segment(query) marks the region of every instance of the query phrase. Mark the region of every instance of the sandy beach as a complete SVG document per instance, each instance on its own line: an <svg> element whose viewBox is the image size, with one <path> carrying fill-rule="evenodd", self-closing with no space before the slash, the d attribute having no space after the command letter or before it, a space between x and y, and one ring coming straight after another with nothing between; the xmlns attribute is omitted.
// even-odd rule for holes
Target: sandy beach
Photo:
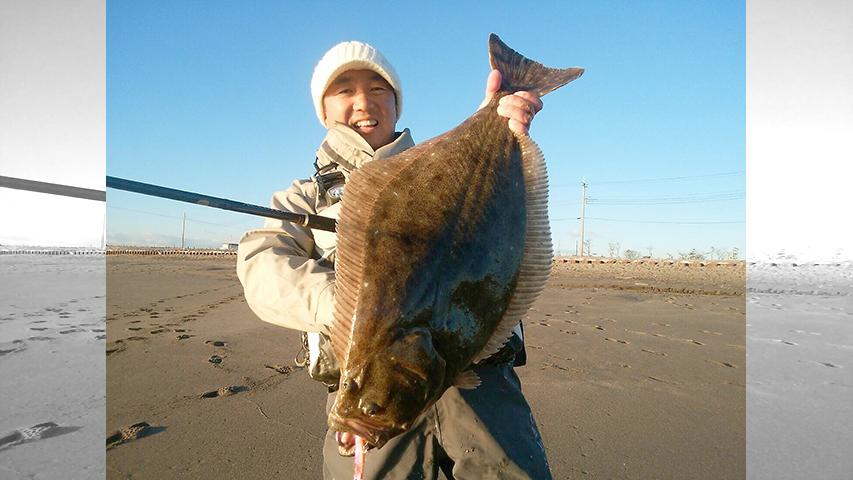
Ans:
<svg viewBox="0 0 853 480"><path fill-rule="evenodd" d="M850 454L850 427L853 423L853 379L849 370L853 364L853 262L814 264L789 262L783 264L767 262L750 265L748 271L747 310L748 314L747 341L749 355L748 386L747 458L749 478L758 480L811 478L838 479L853 479L853 458Z"/></svg>
<svg viewBox="0 0 853 480"><path fill-rule="evenodd" d="M680 479L744 478L745 472L745 274L743 264L715 267L617 264L613 265L564 263L558 260L547 288L524 324L529 363L517 371L540 429L555 478ZM321 478L326 389L292 364L299 345L297 332L260 322L247 307L234 271L234 257L109 255L107 261L107 477L143 479L184 478Z"/></svg>
<svg viewBox="0 0 853 480"><path fill-rule="evenodd" d="M90 479L103 476L105 457L103 446L105 389L104 352L105 337L104 286L104 256L48 255L0 255L3 286L0 290L0 386L0 406L0 478L59 479Z"/></svg>

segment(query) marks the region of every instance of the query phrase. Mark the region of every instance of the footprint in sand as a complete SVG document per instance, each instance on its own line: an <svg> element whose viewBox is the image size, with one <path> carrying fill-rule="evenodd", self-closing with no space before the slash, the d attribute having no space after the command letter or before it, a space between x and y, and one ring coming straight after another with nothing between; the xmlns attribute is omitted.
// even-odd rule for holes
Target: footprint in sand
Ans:
<svg viewBox="0 0 853 480"><path fill-rule="evenodd" d="M148 333L153 334L159 334L167 331L167 329L154 329L156 330L152 330Z"/></svg>
<svg viewBox="0 0 853 480"><path fill-rule="evenodd" d="M772 339L774 342L792 346L797 346L798 344L794 342L787 341L782 339Z"/></svg>
<svg viewBox="0 0 853 480"><path fill-rule="evenodd" d="M162 427L156 428L152 427L146 422L141 422L122 428L106 438L106 447L109 449L127 442L145 437L166 429Z"/></svg>
<svg viewBox="0 0 853 480"><path fill-rule="evenodd" d="M720 366L724 366L730 368L738 368L735 364L727 362L712 361L714 362L711 362Z"/></svg>
<svg viewBox="0 0 853 480"><path fill-rule="evenodd" d="M665 352L658 352L653 350L647 349L642 349L641 351L665 357L668 356Z"/></svg>
<svg viewBox="0 0 853 480"><path fill-rule="evenodd" d="M205 344L210 344L214 346L215 347L225 347L227 346L227 342L218 340L209 340L205 341Z"/></svg>
<svg viewBox="0 0 853 480"><path fill-rule="evenodd" d="M42 331L47 330L49 329L46 327L30 327L30 330L38 331Z"/></svg>
<svg viewBox="0 0 853 480"><path fill-rule="evenodd" d="M211 364L218 365L222 363L223 359L221 356L217 355L211 355L208 360Z"/></svg>
<svg viewBox="0 0 853 480"><path fill-rule="evenodd" d="M264 368L269 368L281 374L288 375L294 371L293 367L276 364L267 364Z"/></svg>
<svg viewBox="0 0 853 480"><path fill-rule="evenodd" d="M108 356L113 354L118 353L126 349L126 346L122 340L116 340L113 347L111 348L107 348L106 351L106 355Z"/></svg>
<svg viewBox="0 0 853 480"><path fill-rule="evenodd" d="M827 362L817 362L820 364L826 367L835 368L840 368L840 366Z"/></svg>
<svg viewBox="0 0 853 480"><path fill-rule="evenodd" d="M242 386L225 386L213 391L206 392L200 395L200 398L212 398L228 396L248 390L248 387Z"/></svg>
<svg viewBox="0 0 853 480"><path fill-rule="evenodd" d="M693 343L700 346L704 346L705 344L699 341L691 339L687 340Z"/></svg>
<svg viewBox="0 0 853 480"><path fill-rule="evenodd" d="M548 362L546 362L542 364L542 368L540 369L550 368L548 367L553 368L569 372L571 371L570 369L557 364L552 363Z"/></svg>
<svg viewBox="0 0 853 480"><path fill-rule="evenodd" d="M599 330L605 331L606 330L603 326L597 325L594 327Z"/></svg>
<svg viewBox="0 0 853 480"><path fill-rule="evenodd" d="M53 338L54 337L40 336L32 336L34 337L30 337L26 340L33 341L43 341L52 340Z"/></svg>
<svg viewBox="0 0 853 480"><path fill-rule="evenodd" d="M138 331L144 329L141 327L128 327L128 330L133 331Z"/></svg>
<svg viewBox="0 0 853 480"><path fill-rule="evenodd" d="M538 324L542 326L548 327L551 325L545 322L538 322Z"/></svg>
<svg viewBox="0 0 853 480"><path fill-rule="evenodd" d="M678 385L678 383L669 381L653 376L647 376L647 378L659 382L672 385Z"/></svg>
<svg viewBox="0 0 853 480"><path fill-rule="evenodd" d="M563 333L571 335L577 335L578 333L577 331L573 330L559 330Z"/></svg>
<svg viewBox="0 0 853 480"><path fill-rule="evenodd" d="M193 335L184 334L180 334L176 336L177 341L178 340L182 340L187 339L193 337Z"/></svg>
<svg viewBox="0 0 853 480"><path fill-rule="evenodd" d="M68 334L73 333L82 332L85 330L77 328L72 328L70 329L65 330L61 330L57 333L64 334Z"/></svg>
<svg viewBox="0 0 853 480"><path fill-rule="evenodd" d="M26 347L23 340L17 339L19 340L14 340L9 344L0 344L0 357L22 351L26 349ZM1 348L4 347L11 347L13 348Z"/></svg>
<svg viewBox="0 0 853 480"><path fill-rule="evenodd" d="M625 340L624 340L608 337L606 337L605 340L613 342L617 342L623 344L627 344L631 343Z"/></svg>
<svg viewBox="0 0 853 480"><path fill-rule="evenodd" d="M0 438L0 451L2 451L20 445L33 442L52 437L74 432L82 428L75 426L60 426L53 422L47 422L34 425L30 427L16 430Z"/></svg>

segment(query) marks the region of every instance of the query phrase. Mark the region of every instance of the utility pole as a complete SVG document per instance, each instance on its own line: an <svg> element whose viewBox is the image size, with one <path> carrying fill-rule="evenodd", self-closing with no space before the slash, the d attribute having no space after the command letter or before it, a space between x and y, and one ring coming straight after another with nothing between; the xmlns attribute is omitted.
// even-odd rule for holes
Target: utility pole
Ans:
<svg viewBox="0 0 853 480"><path fill-rule="evenodd" d="M587 199L586 194L587 184L584 179L581 184L582 188L581 209L580 216L579 218L580 222L579 239L577 248L578 256L583 257L584 255L584 224L585 206Z"/></svg>
<svg viewBox="0 0 853 480"><path fill-rule="evenodd" d="M182 251L185 247L185 233L186 215L184 211L182 224L181 245L181 246Z"/></svg>

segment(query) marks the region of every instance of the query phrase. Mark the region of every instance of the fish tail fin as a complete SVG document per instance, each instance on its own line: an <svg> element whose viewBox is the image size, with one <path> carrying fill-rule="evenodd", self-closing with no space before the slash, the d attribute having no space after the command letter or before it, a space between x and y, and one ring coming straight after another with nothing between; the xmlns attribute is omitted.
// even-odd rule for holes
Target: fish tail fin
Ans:
<svg viewBox="0 0 853 480"><path fill-rule="evenodd" d="M585 72L583 68L556 69L547 67L520 54L505 44L495 33L489 35L489 55L492 68L500 70L502 79L501 90L511 93L519 91L529 91L542 96L565 85L581 76Z"/></svg>

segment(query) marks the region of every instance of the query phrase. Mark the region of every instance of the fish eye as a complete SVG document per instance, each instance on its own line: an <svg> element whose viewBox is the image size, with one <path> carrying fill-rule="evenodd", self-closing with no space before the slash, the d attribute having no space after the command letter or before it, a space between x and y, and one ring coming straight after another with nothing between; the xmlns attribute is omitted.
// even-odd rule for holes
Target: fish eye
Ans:
<svg viewBox="0 0 853 480"><path fill-rule="evenodd" d="M357 391L359 387L357 382L356 381L351 379L348 379L343 381L342 386L344 391L349 391L347 392L353 393Z"/></svg>

